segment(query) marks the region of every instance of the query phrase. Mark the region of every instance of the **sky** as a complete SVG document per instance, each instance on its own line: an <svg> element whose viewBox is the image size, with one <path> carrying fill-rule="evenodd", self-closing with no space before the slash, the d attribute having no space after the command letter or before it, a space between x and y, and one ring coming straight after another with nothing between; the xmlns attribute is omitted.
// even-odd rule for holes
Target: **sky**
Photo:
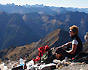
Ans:
<svg viewBox="0 0 88 70"><path fill-rule="evenodd" d="M10 4L14 3L16 5L26 5L26 4L31 5L40 4L38 5L42 4L47 6L51 6L62 7L69 7L82 8L88 8L88 0L0 0L0 4Z"/></svg>

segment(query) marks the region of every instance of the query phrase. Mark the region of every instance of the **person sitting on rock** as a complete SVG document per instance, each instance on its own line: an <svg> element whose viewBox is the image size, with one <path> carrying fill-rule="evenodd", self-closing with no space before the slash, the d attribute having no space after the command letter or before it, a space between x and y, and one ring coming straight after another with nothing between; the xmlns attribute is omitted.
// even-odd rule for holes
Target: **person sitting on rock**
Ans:
<svg viewBox="0 0 88 70"><path fill-rule="evenodd" d="M86 32L86 35L84 37L85 41L88 42L88 32Z"/></svg>
<svg viewBox="0 0 88 70"><path fill-rule="evenodd" d="M79 28L75 25L72 26L68 29L70 29L69 33L71 38L74 39L72 41L65 44L60 47L57 47L56 50L56 54L55 55L57 59L64 59L66 57L70 58L74 58L75 56L81 52L83 47L81 39L78 37L78 34ZM71 50L67 51L64 49L62 49L66 46L70 46L68 45L72 45L71 48L72 46Z"/></svg>

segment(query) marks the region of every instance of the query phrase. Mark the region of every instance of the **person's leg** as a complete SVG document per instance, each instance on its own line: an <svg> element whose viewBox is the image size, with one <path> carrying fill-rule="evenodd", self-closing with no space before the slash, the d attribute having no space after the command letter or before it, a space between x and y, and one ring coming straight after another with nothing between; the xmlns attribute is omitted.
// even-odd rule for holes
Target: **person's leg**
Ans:
<svg viewBox="0 0 88 70"><path fill-rule="evenodd" d="M60 59L61 55L62 54L56 54L56 58L59 59Z"/></svg>
<svg viewBox="0 0 88 70"><path fill-rule="evenodd" d="M64 50L60 48L59 47L56 51L56 58L59 59L61 58L59 57L64 57L62 58L66 57L69 57L70 59L72 55L67 52Z"/></svg>

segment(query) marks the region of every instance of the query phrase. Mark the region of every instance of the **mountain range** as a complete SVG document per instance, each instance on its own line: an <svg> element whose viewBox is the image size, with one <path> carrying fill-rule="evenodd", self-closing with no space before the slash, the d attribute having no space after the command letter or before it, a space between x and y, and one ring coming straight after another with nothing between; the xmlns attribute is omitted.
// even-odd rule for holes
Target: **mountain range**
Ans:
<svg viewBox="0 0 88 70"><path fill-rule="evenodd" d="M47 34L53 31L53 30L60 29L67 31L69 31L69 27L73 25L77 25L79 28L79 35L81 38L83 42L84 36L85 34L88 30L87 25L88 27L88 14L83 12L70 12L63 14L51 15L43 14L33 13L29 13L21 14L17 13L9 14L4 12L0 12L0 48L1 50L6 48L9 47L13 46L15 47L27 44L31 44L30 43L38 41L38 40Z"/></svg>
<svg viewBox="0 0 88 70"><path fill-rule="evenodd" d="M22 17L20 14L7 14L3 12L4 13L0 13L0 21L1 19L0 24L0 49L3 49L7 47L14 46L18 46L26 44L31 43L40 39L40 37L38 33L34 31L30 28L27 26Z"/></svg>
<svg viewBox="0 0 88 70"><path fill-rule="evenodd" d="M42 4L40 5L37 4L33 5L27 5L29 4L24 5L20 6L22 5L15 5L13 2L12 4L8 4L4 5L0 4L0 11L3 12L10 13L10 14L14 13L18 13L21 14L35 12L41 14L47 14L52 15L59 14L63 14L69 12L74 12L78 11L79 12L83 12L88 13L88 8L81 8L67 7L57 7L53 6L49 7L51 6L46 6Z"/></svg>

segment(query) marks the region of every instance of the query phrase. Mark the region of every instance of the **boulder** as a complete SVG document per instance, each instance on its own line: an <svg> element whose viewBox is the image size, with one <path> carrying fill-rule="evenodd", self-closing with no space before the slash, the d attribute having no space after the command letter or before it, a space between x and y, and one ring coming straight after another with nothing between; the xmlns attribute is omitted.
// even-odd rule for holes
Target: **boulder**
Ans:
<svg viewBox="0 0 88 70"><path fill-rule="evenodd" d="M88 41L87 41L83 43L83 51L84 53L88 53Z"/></svg>

